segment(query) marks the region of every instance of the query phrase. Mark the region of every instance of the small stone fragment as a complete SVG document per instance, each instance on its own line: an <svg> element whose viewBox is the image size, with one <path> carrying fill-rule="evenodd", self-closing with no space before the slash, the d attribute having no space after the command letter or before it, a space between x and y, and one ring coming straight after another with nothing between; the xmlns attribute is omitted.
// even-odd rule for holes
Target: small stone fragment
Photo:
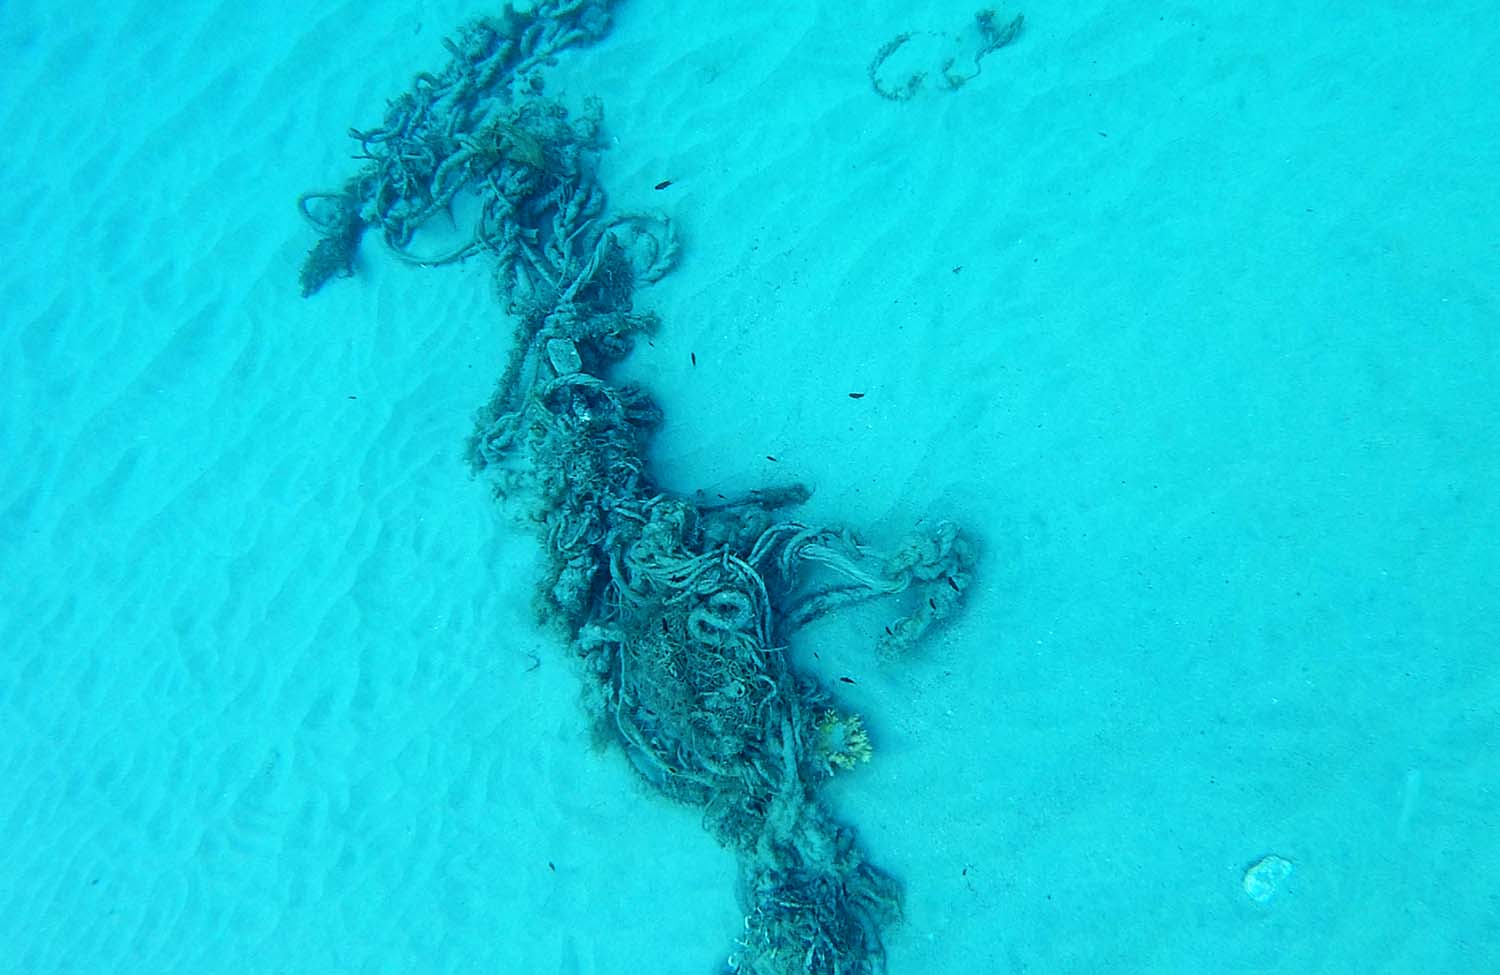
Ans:
<svg viewBox="0 0 1500 975"><path fill-rule="evenodd" d="M1293 866L1289 860L1275 855L1268 855L1247 869L1242 880L1242 886L1247 896L1258 903L1265 903L1275 894L1280 886L1292 874Z"/></svg>
<svg viewBox="0 0 1500 975"><path fill-rule="evenodd" d="M550 363L555 371L560 375L566 375L579 372L581 368L581 358L574 343L566 339L558 338L548 339L546 351Z"/></svg>

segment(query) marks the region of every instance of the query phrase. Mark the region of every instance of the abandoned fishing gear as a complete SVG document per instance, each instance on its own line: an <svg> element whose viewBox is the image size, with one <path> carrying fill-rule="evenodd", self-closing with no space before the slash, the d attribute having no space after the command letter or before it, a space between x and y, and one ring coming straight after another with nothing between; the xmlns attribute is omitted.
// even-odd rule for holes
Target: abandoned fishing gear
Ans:
<svg viewBox="0 0 1500 975"><path fill-rule="evenodd" d="M468 457L504 497L526 500L545 539L548 564L538 600L545 617L564 631L579 664L592 717L655 792L702 809L705 827L737 856L744 923L729 959L729 970L757 975L856 975L884 970L883 930L900 917L898 884L863 859L850 829L834 821L817 797L819 783L870 758L871 744L859 717L843 711L819 681L792 668L786 644L796 629L827 612L872 597L892 597L903 605L878 642L880 653L896 656L954 610L970 580L972 550L949 524L885 553L869 548L846 530L805 525L790 513L809 493L801 485L769 488L709 505L671 494L653 483L644 448L661 415L645 390L609 381L609 370L657 321L632 307L634 291L670 270L678 252L672 224L658 214L609 214L594 170L601 113L593 102L576 118L543 94L538 69L560 48L603 36L606 2L553 3L471 24L446 45L453 59L439 75L419 75L410 91L391 103L382 128L353 132L366 164L339 192L305 195L299 205L322 235L302 271L304 293L353 268L354 251L365 228L378 228L390 249L414 263L437 264L485 252L494 262L497 291L516 324L515 344L491 402L481 410ZM426 224L462 201L476 216L470 236L425 257L413 249Z"/></svg>

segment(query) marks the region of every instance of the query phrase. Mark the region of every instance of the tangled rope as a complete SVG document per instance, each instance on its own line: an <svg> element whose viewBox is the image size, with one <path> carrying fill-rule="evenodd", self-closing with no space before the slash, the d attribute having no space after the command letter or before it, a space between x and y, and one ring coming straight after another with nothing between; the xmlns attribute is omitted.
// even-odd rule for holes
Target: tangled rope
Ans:
<svg viewBox="0 0 1500 975"><path fill-rule="evenodd" d="M503 496L528 499L544 538L549 563L539 590L546 615L567 632L597 725L614 738L647 784L664 795L702 808L706 828L738 857L745 926L730 959L730 970L758 975L858 975L883 969L882 930L900 917L899 886L860 855L852 831L834 821L816 797L819 783L869 757L869 740L856 716L840 714L830 692L788 663L786 643L798 628L832 610L871 598L905 599L909 610L886 628L879 651L897 655L955 609L970 580L974 552L949 524L883 554L844 530L808 526L787 515L809 492L794 484L705 505L660 490L651 477L644 450L662 415L644 389L610 382L608 371L657 320L632 308L634 290L667 274L679 253L671 221L654 214L609 215L593 169L600 115L596 102L574 119L528 74L563 46L601 37L607 23L602 0L573 0L470 25L446 45L454 58L439 75L419 75L376 130L353 131L367 164L339 193L308 193L298 206L322 235L302 271L304 294L350 269L362 230L377 226L390 249L413 264L439 264L485 252L494 257L496 290L517 324L512 354L469 442L469 461ZM423 225L447 210L461 193L479 202L472 238L448 251L420 257L412 247Z"/></svg>

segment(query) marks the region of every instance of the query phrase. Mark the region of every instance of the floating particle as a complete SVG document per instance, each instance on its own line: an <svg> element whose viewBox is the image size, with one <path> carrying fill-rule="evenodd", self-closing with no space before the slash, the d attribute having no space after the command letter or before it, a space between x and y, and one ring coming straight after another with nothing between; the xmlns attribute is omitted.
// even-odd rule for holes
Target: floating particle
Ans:
<svg viewBox="0 0 1500 975"><path fill-rule="evenodd" d="M1273 896L1292 872L1293 866L1289 860L1275 855L1268 855L1251 866L1246 870L1242 880L1242 886L1247 896L1258 903L1265 903Z"/></svg>

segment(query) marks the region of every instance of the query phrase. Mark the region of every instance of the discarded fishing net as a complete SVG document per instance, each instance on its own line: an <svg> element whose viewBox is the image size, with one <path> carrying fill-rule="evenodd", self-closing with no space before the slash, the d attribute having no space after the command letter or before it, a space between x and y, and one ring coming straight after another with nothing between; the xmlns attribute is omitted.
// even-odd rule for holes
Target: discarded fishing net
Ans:
<svg viewBox="0 0 1500 975"><path fill-rule="evenodd" d="M819 783L870 758L871 745L859 717L844 712L820 682L790 666L786 643L795 630L824 613L872 597L896 597L906 605L878 642L881 653L898 654L955 609L971 577L972 550L949 524L882 554L844 530L802 524L790 512L809 495L801 485L775 487L708 504L671 494L652 481L644 450L661 414L644 389L610 382L609 370L657 320L632 308L634 291L670 270L678 250L670 221L652 214L609 215L594 170L600 109L593 102L579 119L543 95L537 68L562 47L603 36L607 3L553 3L469 25L448 47L453 59L440 75L419 75L409 93L392 102L382 129L352 133L364 149L367 164L340 192L304 196L299 206L322 234L302 272L304 293L349 270L363 228L378 227L391 249L421 264L487 253L494 260L497 290L517 325L513 352L468 446L469 463L508 498L527 500L545 539L548 564L539 595L544 616L563 630L578 661L592 718L620 747L645 782L665 796L703 809L705 827L737 856L745 925L729 958L729 970L760 975L863 973L884 970L883 929L900 918L898 884L862 858L850 829L834 821L816 796ZM424 224L466 193L478 201L472 239L433 258L414 258L409 249Z"/></svg>

